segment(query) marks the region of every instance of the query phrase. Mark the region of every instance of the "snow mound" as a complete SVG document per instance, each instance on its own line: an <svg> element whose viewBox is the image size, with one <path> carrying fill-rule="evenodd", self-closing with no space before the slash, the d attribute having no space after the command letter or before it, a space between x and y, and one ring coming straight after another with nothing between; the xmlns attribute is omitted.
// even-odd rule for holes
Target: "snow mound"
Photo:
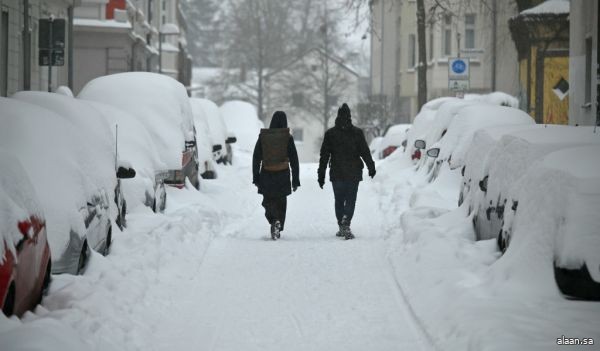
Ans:
<svg viewBox="0 0 600 351"><path fill-rule="evenodd" d="M236 135L237 141L236 145L238 149L248 152L252 152L259 134L261 128L264 128L264 124L259 119L257 115L256 109L252 104L242 101L228 101L219 108L228 130Z"/></svg>
<svg viewBox="0 0 600 351"><path fill-rule="evenodd" d="M521 15L530 15L553 14L568 14L570 11L570 0L548 0L536 6L521 12Z"/></svg>

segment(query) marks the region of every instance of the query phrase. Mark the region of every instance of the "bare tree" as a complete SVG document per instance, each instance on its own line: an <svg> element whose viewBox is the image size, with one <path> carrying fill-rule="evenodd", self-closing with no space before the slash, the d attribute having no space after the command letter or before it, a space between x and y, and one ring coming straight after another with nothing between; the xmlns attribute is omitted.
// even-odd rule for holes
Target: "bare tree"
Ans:
<svg viewBox="0 0 600 351"><path fill-rule="evenodd" d="M418 75L418 109L420 110L423 105L427 102L427 65L426 58L427 60L426 45L426 14L424 0L417 0L417 22L418 56L419 60L417 69Z"/></svg>

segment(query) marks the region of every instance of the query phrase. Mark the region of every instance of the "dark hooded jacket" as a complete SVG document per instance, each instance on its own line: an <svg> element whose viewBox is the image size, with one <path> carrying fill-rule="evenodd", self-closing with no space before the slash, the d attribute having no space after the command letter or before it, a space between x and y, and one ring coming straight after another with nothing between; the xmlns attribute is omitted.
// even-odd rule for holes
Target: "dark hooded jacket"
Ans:
<svg viewBox="0 0 600 351"><path fill-rule="evenodd" d="M297 152L293 138L289 133L287 126L287 117L285 113L281 111L276 111L273 116L270 124L269 129L262 129L255 146L253 156L253 182L258 188L258 192L266 196L284 196L291 195L291 186L300 187L299 176L299 164ZM270 171L265 169L265 157L272 154L279 155L283 154L288 157L280 162L289 162L289 166L282 170ZM284 143L278 142L282 138L268 139L277 141L275 142L266 142L266 138L275 135L282 137L283 133ZM285 150L269 150L265 148L285 148ZM290 181L290 166L292 180Z"/></svg>
<svg viewBox="0 0 600 351"><path fill-rule="evenodd" d="M356 127L352 125L350 109L345 102L339 109L335 122L335 126L326 131L320 152L320 159L318 171L318 176L320 184L324 182L326 169L329 163L330 169L330 181L362 181L363 160L370 172L375 172L375 165L372 159L371 154L362 129Z"/></svg>

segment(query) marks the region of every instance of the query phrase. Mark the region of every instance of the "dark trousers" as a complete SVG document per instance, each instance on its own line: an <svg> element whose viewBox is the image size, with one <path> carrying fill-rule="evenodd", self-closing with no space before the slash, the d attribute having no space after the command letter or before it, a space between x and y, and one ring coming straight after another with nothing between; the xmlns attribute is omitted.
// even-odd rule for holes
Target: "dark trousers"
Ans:
<svg viewBox="0 0 600 351"><path fill-rule="evenodd" d="M265 208L265 216L269 223L273 224L274 221L279 220L281 224L281 231L283 231L285 222L287 202L287 196L263 196L262 206Z"/></svg>
<svg viewBox="0 0 600 351"><path fill-rule="evenodd" d="M332 183L334 192L335 202L335 210L337 219L339 225L344 215L348 220L348 225L349 225L354 213L359 181L333 181Z"/></svg>

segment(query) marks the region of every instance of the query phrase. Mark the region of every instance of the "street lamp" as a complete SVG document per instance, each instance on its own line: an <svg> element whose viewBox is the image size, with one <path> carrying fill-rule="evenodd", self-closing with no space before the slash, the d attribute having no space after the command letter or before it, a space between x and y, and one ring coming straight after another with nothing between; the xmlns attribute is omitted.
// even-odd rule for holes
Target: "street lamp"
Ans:
<svg viewBox="0 0 600 351"><path fill-rule="evenodd" d="M162 26L159 32L159 73L162 74L162 44L164 37L172 35L178 35L180 34L179 27L176 25L172 23L167 23Z"/></svg>

